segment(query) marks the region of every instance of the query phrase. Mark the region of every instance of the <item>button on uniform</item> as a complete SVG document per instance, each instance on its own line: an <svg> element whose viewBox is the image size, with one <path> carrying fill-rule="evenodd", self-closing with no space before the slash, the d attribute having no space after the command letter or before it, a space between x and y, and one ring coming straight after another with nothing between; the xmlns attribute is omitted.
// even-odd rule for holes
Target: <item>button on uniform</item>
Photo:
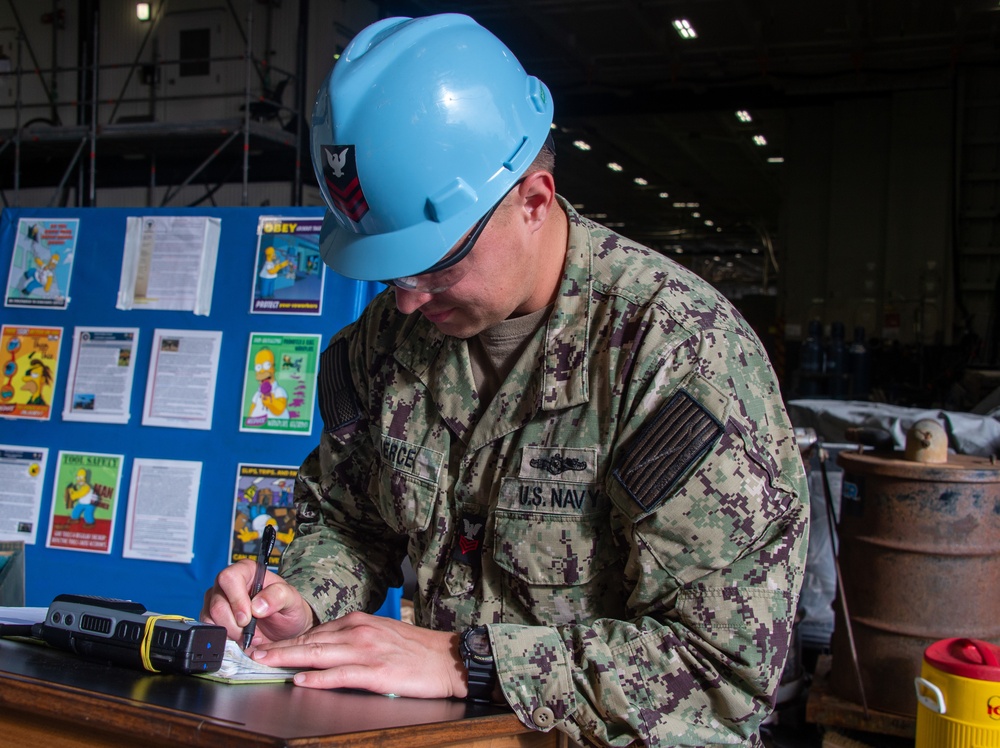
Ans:
<svg viewBox="0 0 1000 748"><path fill-rule="evenodd" d="M543 706L535 709L532 713L532 722L539 728L546 729L552 726L555 720L553 710L547 706Z"/></svg>

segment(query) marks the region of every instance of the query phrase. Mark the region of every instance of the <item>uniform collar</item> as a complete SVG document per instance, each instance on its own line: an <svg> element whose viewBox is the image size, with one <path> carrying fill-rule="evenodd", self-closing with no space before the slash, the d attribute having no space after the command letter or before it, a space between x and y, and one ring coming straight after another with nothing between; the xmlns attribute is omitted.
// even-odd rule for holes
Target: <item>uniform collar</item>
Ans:
<svg viewBox="0 0 1000 748"><path fill-rule="evenodd" d="M566 213L569 224L567 256L563 276L553 310L546 325L542 378L542 409L548 411L571 407L589 401L589 322L592 299L592 270L593 256L590 233L583 224L583 219L565 199L557 195L557 200Z"/></svg>
<svg viewBox="0 0 1000 748"><path fill-rule="evenodd" d="M592 300L592 267L593 257L590 234L582 218L565 199L557 195L557 200L566 213L569 225L567 254L560 287L545 327L542 359L540 408L546 412L582 404L589 399L589 317ZM471 385L471 368L468 362L468 353L463 341L445 336L422 317L415 320L394 354L395 359L426 383L431 378L456 388L461 392ZM442 410L463 421L456 411L441 402ZM448 392L444 387L434 387L441 393Z"/></svg>

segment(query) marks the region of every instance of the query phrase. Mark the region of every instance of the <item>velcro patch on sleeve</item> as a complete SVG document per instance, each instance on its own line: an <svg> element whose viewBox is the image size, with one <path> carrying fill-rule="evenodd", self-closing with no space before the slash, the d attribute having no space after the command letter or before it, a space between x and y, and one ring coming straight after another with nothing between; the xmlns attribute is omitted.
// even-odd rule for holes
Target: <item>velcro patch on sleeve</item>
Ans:
<svg viewBox="0 0 1000 748"><path fill-rule="evenodd" d="M319 408L326 432L336 431L358 420L362 416L351 378L348 354L348 343L346 339L341 339L326 348L320 358L320 371L318 379L319 395Z"/></svg>
<svg viewBox="0 0 1000 748"><path fill-rule="evenodd" d="M723 433L723 426L714 416L686 392L681 391L672 397L636 437L634 442L611 473L631 497L646 511L653 509L668 495L682 475L711 448Z"/></svg>

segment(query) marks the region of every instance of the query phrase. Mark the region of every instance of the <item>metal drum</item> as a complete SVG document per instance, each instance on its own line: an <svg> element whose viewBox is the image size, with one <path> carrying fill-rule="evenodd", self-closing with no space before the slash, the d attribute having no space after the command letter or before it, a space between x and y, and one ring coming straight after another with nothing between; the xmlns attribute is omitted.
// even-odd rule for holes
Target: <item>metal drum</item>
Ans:
<svg viewBox="0 0 1000 748"><path fill-rule="evenodd" d="M915 716L918 708L913 683L920 672L924 651L937 640L961 636L1000 644L1000 496L1000 467L989 458L952 455L940 465L904 461L902 453L840 453L836 459L844 471L839 528L839 562L866 705L877 710ZM863 703L840 599L834 603L836 617L831 645L832 663L829 688L839 697Z"/></svg>

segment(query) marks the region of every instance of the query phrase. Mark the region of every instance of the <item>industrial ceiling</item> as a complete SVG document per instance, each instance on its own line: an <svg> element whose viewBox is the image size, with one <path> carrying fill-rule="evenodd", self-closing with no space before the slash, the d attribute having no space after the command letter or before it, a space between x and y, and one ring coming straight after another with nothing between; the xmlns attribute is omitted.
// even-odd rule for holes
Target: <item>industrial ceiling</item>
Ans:
<svg viewBox="0 0 1000 748"><path fill-rule="evenodd" d="M782 194L783 123L790 108L905 89L949 86L961 65L1000 64L997 44L1000 13L997 0L840 0L829 2L762 0L386 0L378 3L382 16L415 16L446 12L466 12L505 41L527 70L548 84L556 103L557 181L561 192L584 211L626 235L664 251L718 256L764 249L777 232ZM674 26L685 19L697 36L684 40ZM578 140L590 145L589 152L573 147ZM736 117L739 110L751 115L749 123ZM619 173L607 168L611 161L623 167Z"/></svg>

